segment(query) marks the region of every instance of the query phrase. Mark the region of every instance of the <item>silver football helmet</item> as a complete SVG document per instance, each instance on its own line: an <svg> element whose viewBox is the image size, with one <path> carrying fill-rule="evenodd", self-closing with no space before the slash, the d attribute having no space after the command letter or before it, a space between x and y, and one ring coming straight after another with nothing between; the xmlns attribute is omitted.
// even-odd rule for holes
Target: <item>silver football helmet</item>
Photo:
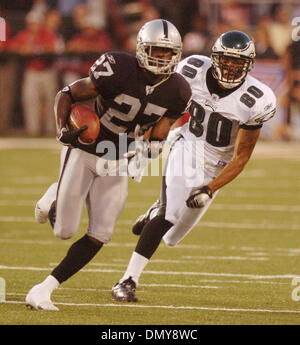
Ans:
<svg viewBox="0 0 300 345"><path fill-rule="evenodd" d="M164 74L168 75L174 72L174 70L181 58L182 48L182 44L181 35L173 24L166 20L162 19L157 19L148 22L139 30L137 37L136 56L140 66L157 75ZM169 49L172 51L172 55L171 59L166 59L154 57L152 55L152 51L153 47L157 47Z"/></svg>
<svg viewBox="0 0 300 345"><path fill-rule="evenodd" d="M234 30L222 34L216 41L212 48L212 52L211 56L213 68L213 74L222 86L229 89L237 86L243 82L246 77L248 72L252 69L254 63L255 53L255 47L251 38L246 34L240 31ZM231 59L222 58L223 56L230 57ZM230 63L226 60L232 61L237 63Z"/></svg>

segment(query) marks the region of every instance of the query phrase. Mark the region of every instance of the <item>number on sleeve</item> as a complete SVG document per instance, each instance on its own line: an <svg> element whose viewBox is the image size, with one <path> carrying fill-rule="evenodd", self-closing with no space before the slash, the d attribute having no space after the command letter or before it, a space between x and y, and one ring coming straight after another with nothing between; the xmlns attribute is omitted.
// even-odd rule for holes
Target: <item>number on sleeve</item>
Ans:
<svg viewBox="0 0 300 345"><path fill-rule="evenodd" d="M261 98L264 94L260 89L255 86L251 86L246 90L255 97L257 98Z"/></svg>
<svg viewBox="0 0 300 345"><path fill-rule="evenodd" d="M187 63L190 65L184 65L181 71L182 74L192 79L197 75L197 71L195 68L188 66L191 65L197 68L199 68L205 63L201 60L193 57L187 60Z"/></svg>
<svg viewBox="0 0 300 345"><path fill-rule="evenodd" d="M254 98L249 95L248 93L243 93L240 99L241 102L247 106L247 107L252 108L256 102ZM264 94L260 89L255 86L251 85L247 90L248 92L256 98L261 98Z"/></svg>
<svg viewBox="0 0 300 345"><path fill-rule="evenodd" d="M240 97L240 101L248 107L251 108L253 107L256 101L255 100L255 99L248 94L246 93L245 93Z"/></svg>
<svg viewBox="0 0 300 345"><path fill-rule="evenodd" d="M106 57L104 53L94 64L91 68L91 71L95 79L97 79L101 76L110 76L114 74L114 73L108 61L105 61Z"/></svg>

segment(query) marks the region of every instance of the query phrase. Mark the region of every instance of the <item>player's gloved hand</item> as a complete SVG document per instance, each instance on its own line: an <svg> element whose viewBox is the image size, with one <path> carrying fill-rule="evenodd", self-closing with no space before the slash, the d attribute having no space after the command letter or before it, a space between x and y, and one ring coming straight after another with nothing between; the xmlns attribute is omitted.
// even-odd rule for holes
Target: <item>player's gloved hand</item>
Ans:
<svg viewBox="0 0 300 345"><path fill-rule="evenodd" d="M134 150L128 151L128 152L124 154L124 157L128 159L129 162L133 157L134 157L147 151L149 146L149 142L148 140L144 140L144 133L157 121L155 121L148 124L141 126L138 123L136 126L134 132L135 145ZM148 156L148 153L147 155L144 156Z"/></svg>
<svg viewBox="0 0 300 345"><path fill-rule="evenodd" d="M133 149L124 154L124 157L127 158L128 164L128 175L132 177L135 181L140 182L142 178L144 170L149 163L150 162L149 157L149 151L150 143L148 140L144 140L144 133L157 121L155 121L141 127L138 123L135 128L134 135L135 140Z"/></svg>
<svg viewBox="0 0 300 345"><path fill-rule="evenodd" d="M57 136L57 140L64 145L70 146L71 145L75 147L76 147L78 142L77 140L79 136L82 132L88 128L88 127L89 126L85 125L83 126L77 130L69 130L66 128L62 128L60 132L59 136Z"/></svg>
<svg viewBox="0 0 300 345"><path fill-rule="evenodd" d="M204 186L200 188L195 190L194 190L186 201L186 203L187 207L192 208L200 208L204 207L207 202L211 197L212 199L212 193L211 189L207 186Z"/></svg>

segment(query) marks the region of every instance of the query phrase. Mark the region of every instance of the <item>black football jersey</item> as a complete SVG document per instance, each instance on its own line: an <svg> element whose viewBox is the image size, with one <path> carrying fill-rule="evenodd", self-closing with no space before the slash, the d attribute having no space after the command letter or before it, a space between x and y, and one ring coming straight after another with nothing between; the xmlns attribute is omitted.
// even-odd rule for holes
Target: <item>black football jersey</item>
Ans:
<svg viewBox="0 0 300 345"><path fill-rule="evenodd" d="M95 110L100 118L101 124L100 133L96 143L91 147L79 147L90 152L96 154L96 147L99 142L106 140L113 142L117 150L119 146L119 136L126 133L127 144L134 140L134 130L137 124L144 125L149 123L158 122L163 116L176 119L180 117L187 109L188 104L191 97L191 89L184 77L177 73L172 74L168 79L157 86L153 88L148 83L146 77L135 56L122 52L107 52L101 56L93 65L89 71L89 75L99 93L95 105Z"/></svg>

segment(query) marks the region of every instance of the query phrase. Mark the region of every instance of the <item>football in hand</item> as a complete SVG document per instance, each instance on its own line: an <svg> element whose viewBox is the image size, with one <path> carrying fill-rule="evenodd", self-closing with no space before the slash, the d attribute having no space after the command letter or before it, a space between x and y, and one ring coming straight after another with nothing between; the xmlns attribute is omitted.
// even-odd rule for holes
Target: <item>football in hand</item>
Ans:
<svg viewBox="0 0 300 345"><path fill-rule="evenodd" d="M68 127L72 130L76 130L87 124L88 128L82 132L78 138L79 142L85 145L89 145L94 143L99 135L100 129L100 121L97 115L92 109L85 105L77 104L72 106L70 114L68 120Z"/></svg>

